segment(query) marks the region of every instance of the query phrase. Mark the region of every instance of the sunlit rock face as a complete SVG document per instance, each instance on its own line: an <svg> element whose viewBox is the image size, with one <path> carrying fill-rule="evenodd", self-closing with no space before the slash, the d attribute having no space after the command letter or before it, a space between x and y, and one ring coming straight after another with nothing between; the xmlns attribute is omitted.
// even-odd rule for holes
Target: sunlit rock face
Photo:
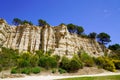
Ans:
<svg viewBox="0 0 120 80"><path fill-rule="evenodd" d="M74 55L72 54L77 54L78 52L83 51L87 52L89 55L94 56L99 56L103 55L103 52L101 46L94 40L92 40L88 38L83 38L75 34L70 34L68 31L66 26L64 25L54 27L50 27L46 25L46 26L41 27L37 26L32 26L28 24L25 25L13 26L8 25L5 20L1 19L0 20L0 45L1 47L5 47L14 49L18 49L20 52L25 51L29 51L33 53L37 50L42 50L47 51L52 50L53 52L53 54L57 54L61 56L65 55L70 56Z"/></svg>

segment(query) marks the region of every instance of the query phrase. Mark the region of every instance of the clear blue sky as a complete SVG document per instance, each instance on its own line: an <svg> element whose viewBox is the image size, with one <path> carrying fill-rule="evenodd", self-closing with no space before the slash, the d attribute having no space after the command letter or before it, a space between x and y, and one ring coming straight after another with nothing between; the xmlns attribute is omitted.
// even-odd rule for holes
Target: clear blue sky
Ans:
<svg viewBox="0 0 120 80"><path fill-rule="evenodd" d="M67 23L65 24L71 23L79 25L84 27L85 31L87 34L94 31L95 32L99 33L101 32L105 32L112 36L111 37L112 42L109 44L119 43L120 45L120 0L0 0L0 17L6 19L6 20L10 25L12 21L12 19L16 17L24 20L25 19L31 21L35 24L37 25L37 21L38 19L42 19L46 20L49 24L55 26L60 24L61 23Z"/></svg>

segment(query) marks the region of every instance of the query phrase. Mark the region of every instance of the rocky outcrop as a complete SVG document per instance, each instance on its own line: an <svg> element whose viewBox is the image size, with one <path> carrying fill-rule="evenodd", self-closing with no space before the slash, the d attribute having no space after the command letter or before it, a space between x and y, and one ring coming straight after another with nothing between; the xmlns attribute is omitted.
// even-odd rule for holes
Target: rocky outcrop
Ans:
<svg viewBox="0 0 120 80"><path fill-rule="evenodd" d="M6 47L9 48L17 49L21 52L22 51L29 51L34 53L36 50L40 50L41 49L45 51L47 51L52 50L54 54L62 55L66 55L71 56L79 51L86 51L89 55L94 56L99 56L103 55L103 52L99 44L94 40L92 40L88 38L83 38L75 34L73 34L69 33L66 26L64 25L59 26L55 27L51 27L47 26L48 25L42 27L34 26L28 25L30 24L15 26L9 26L4 19L0 19L0 46Z"/></svg>

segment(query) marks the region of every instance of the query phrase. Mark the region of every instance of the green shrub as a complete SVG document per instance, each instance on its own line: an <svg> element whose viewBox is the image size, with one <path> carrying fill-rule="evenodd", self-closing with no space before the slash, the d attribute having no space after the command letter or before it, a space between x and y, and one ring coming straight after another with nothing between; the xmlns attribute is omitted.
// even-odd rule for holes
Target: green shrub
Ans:
<svg viewBox="0 0 120 80"><path fill-rule="evenodd" d="M20 57L17 59L18 67L22 68L27 67L31 66L30 65L31 55L31 53L27 52L23 53L21 53Z"/></svg>
<svg viewBox="0 0 120 80"><path fill-rule="evenodd" d="M53 56L58 62L60 60L60 56L58 55L53 55Z"/></svg>
<svg viewBox="0 0 120 80"><path fill-rule="evenodd" d="M66 73L67 71L61 68L59 68L58 71L60 74Z"/></svg>
<svg viewBox="0 0 120 80"><path fill-rule="evenodd" d="M69 71L69 66L70 60L65 56L63 56L61 61L60 64L60 68L65 69L63 70Z"/></svg>
<svg viewBox="0 0 120 80"><path fill-rule="evenodd" d="M30 65L30 62L27 60L21 58L19 59L18 59L17 63L18 61L18 67L22 68L27 67L31 66Z"/></svg>
<svg viewBox="0 0 120 80"><path fill-rule="evenodd" d="M79 68L83 68L83 63L78 55L75 55L71 58L75 60L76 60L79 65Z"/></svg>
<svg viewBox="0 0 120 80"><path fill-rule="evenodd" d="M103 64L105 64L104 58L102 57L97 57L99 58L94 58L94 60L96 64L96 65L103 66Z"/></svg>
<svg viewBox="0 0 120 80"><path fill-rule="evenodd" d="M33 67L38 66L39 58L37 55L32 55L30 61L30 65Z"/></svg>
<svg viewBox="0 0 120 80"><path fill-rule="evenodd" d="M31 69L29 68L22 68L21 71L22 74L30 74L31 73Z"/></svg>
<svg viewBox="0 0 120 80"><path fill-rule="evenodd" d="M18 73L17 68L12 68L11 71L12 74L14 74Z"/></svg>
<svg viewBox="0 0 120 80"><path fill-rule="evenodd" d="M52 73L56 73L56 69L52 69Z"/></svg>
<svg viewBox="0 0 120 80"><path fill-rule="evenodd" d="M98 57L96 60L96 64L100 67L107 70L112 71L114 72L115 70L115 66L113 62L113 61L108 58L104 57Z"/></svg>
<svg viewBox="0 0 120 80"><path fill-rule="evenodd" d="M120 69L120 60L113 60L114 66L115 64L116 69Z"/></svg>
<svg viewBox="0 0 120 80"><path fill-rule="evenodd" d="M39 56L39 58L43 56L44 56L44 51L42 50L37 50L35 55Z"/></svg>
<svg viewBox="0 0 120 80"><path fill-rule="evenodd" d="M77 60L72 59L69 64L69 65L68 69L69 68L68 72L75 72L81 67L81 63L80 65Z"/></svg>
<svg viewBox="0 0 120 80"><path fill-rule="evenodd" d="M109 59L105 59L105 65L104 63L103 68L110 71L115 72L115 67L114 63L110 60Z"/></svg>
<svg viewBox="0 0 120 80"><path fill-rule="evenodd" d="M0 53L0 66L5 69L8 69L15 66L17 62L16 61L18 57L18 52L15 50L3 47L2 46Z"/></svg>
<svg viewBox="0 0 120 80"><path fill-rule="evenodd" d="M2 71L2 67L0 65L0 73Z"/></svg>
<svg viewBox="0 0 120 80"><path fill-rule="evenodd" d="M41 69L40 71L40 67L35 67L33 68L32 69L32 73L36 73L34 74L40 73Z"/></svg>
<svg viewBox="0 0 120 80"><path fill-rule="evenodd" d="M61 68L67 71L68 72L76 72L78 69L83 68L83 65L81 61L77 55L74 55L72 59L68 59L67 57L63 56L61 61L60 64L60 68Z"/></svg>
<svg viewBox="0 0 120 80"><path fill-rule="evenodd" d="M42 56L41 58L40 56L39 62L39 66L43 67L47 69L52 68L56 68L57 66L57 61L54 57L46 56Z"/></svg>
<svg viewBox="0 0 120 80"><path fill-rule="evenodd" d="M25 53L21 53L20 57L25 60L26 60L30 61L31 55L31 53L29 52L23 52Z"/></svg>
<svg viewBox="0 0 120 80"><path fill-rule="evenodd" d="M82 53L81 55L81 59L84 63L85 66L90 67L94 66L94 62L93 58L86 53Z"/></svg>

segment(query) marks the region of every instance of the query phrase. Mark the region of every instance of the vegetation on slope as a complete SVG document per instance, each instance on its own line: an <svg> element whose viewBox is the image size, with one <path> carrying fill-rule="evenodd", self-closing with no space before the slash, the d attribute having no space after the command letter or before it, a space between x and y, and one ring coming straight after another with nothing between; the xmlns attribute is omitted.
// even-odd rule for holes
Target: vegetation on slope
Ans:
<svg viewBox="0 0 120 80"><path fill-rule="evenodd" d="M11 69L11 73L15 74L16 73L22 73L26 74L35 73L35 74L40 72L41 70L41 68L43 68L47 70L52 70L52 73L55 73L57 69L58 71L58 72L62 73L66 73L66 72L70 73L72 72L76 72L80 69L81 69L86 66L88 67L97 66L100 68L107 69L105 70L113 71L113 72L117 70L118 69L120 69L120 58L115 58L115 56L106 56L94 58L90 56L86 53L84 52L80 54L76 54L71 58L69 58L65 56L61 57L58 55L50 55L53 53L44 53L44 51L40 50L35 52L37 53L35 54L28 52L26 52L20 53L16 50L5 48L3 47L0 53L0 70L2 70ZM119 57L118 55L117 57Z"/></svg>

